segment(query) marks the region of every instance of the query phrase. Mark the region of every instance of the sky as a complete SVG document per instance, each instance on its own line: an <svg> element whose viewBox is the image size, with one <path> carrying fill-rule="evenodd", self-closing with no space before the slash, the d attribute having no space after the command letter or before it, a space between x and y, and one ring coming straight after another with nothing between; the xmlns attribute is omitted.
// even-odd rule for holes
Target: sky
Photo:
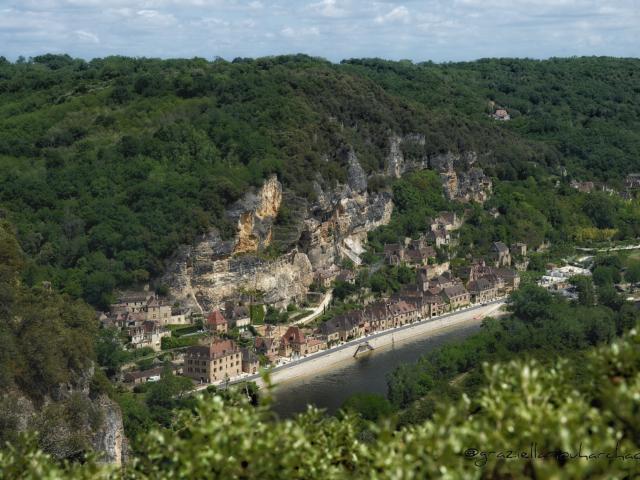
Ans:
<svg viewBox="0 0 640 480"><path fill-rule="evenodd" d="M640 0L406 0L400 1L322 0L34 0L0 0L0 54L11 60L47 53L65 53L85 59L114 55L169 58L186 57L222 58L251 57L295 53L304 53L334 61L350 58L373 57L436 62L470 60L487 57L516 57L547 58L553 56L600 55L640 57Z"/></svg>

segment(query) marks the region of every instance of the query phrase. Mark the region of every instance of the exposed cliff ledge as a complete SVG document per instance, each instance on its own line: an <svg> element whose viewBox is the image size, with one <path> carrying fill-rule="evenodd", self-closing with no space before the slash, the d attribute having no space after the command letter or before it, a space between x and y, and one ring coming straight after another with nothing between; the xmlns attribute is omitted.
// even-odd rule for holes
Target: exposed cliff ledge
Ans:
<svg viewBox="0 0 640 480"><path fill-rule="evenodd" d="M303 217L296 220L300 227L289 229L298 237L287 241L298 248L274 260L263 259L257 254L273 241L274 221L281 206L283 195L282 188L276 177L269 178L258 193L249 193L229 210L229 216L238 220L238 232L234 241L223 242L215 228L200 238L194 245L182 247L168 264L162 282L169 286L171 294L186 303L207 311L229 299L241 297L244 292L257 290L261 293L265 302L281 306L304 298L313 279L313 270L332 265L345 256L357 262L368 231L391 220L392 203L390 192L371 195L367 192L367 177L352 149L348 148L338 153L347 168L348 183L324 191L318 182L315 186L317 202L304 210Z"/></svg>
<svg viewBox="0 0 640 480"><path fill-rule="evenodd" d="M246 195L230 209L229 216L233 219L237 219L238 231L233 251L234 254L256 252L267 246L271 243L273 222L277 215L282 201L282 186L275 176L270 176L257 194L251 192Z"/></svg>
<svg viewBox="0 0 640 480"><path fill-rule="evenodd" d="M39 445L47 452L59 459L77 458L88 451L94 451L102 462L121 465L126 461L127 442L124 432L122 414L118 405L105 394L95 394L90 388L93 368L75 375L72 382L60 385L48 395L37 400L26 395L17 387L10 388L0 396L0 415L4 427L13 432L36 431Z"/></svg>

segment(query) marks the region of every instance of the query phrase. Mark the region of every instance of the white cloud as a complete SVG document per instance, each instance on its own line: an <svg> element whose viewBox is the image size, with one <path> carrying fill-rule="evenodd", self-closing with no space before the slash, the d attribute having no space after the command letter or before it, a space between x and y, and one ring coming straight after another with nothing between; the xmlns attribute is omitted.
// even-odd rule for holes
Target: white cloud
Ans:
<svg viewBox="0 0 640 480"><path fill-rule="evenodd" d="M294 28L289 26L283 28L279 33L284 37L291 38L295 38L309 36L318 36L320 33L319 28L314 26L312 27L308 27Z"/></svg>
<svg viewBox="0 0 640 480"><path fill-rule="evenodd" d="M405 24L409 22L410 18L409 10L404 6L399 6L394 8L386 14L377 16L374 21L379 24L400 23Z"/></svg>
<svg viewBox="0 0 640 480"><path fill-rule="evenodd" d="M99 38L96 34L82 30L77 30L73 32L77 37L79 40L86 41L97 44L101 43Z"/></svg>
<svg viewBox="0 0 640 480"><path fill-rule="evenodd" d="M311 4L310 8L321 16L331 18L339 18L347 16L349 12L344 7L340 7L337 0L323 0L318 3Z"/></svg>

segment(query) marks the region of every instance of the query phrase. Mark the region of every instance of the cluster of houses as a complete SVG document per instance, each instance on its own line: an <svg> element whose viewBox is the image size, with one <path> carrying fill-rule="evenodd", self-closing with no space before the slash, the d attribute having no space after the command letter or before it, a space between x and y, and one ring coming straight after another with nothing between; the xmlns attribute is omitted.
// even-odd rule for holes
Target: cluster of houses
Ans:
<svg viewBox="0 0 640 480"><path fill-rule="evenodd" d="M613 188L601 182L585 181L571 180L570 185L573 188L583 193L602 192L612 195L618 194L620 198L626 201L632 201L635 193L640 190L640 173L630 173L625 177L622 190L618 192Z"/></svg>
<svg viewBox="0 0 640 480"><path fill-rule="evenodd" d="M115 327L126 333L130 340L131 346L135 348L149 347L156 351L161 350L161 341L163 337L170 336L170 332L165 326L172 324L186 324L191 322L191 311L172 307L162 298L147 291L123 294L117 302L111 305L108 312L98 312L98 318L103 327Z"/></svg>
<svg viewBox="0 0 640 480"><path fill-rule="evenodd" d="M320 326L318 332L328 345L369 334L373 332L399 327L422 319L436 316L476 303L485 303L505 295L518 288L520 280L518 272L509 268L489 265L483 260L477 260L469 267L462 269L458 278L448 271L433 277L430 266L419 266L416 284L405 288L391 297L371 304L360 310L354 310L333 318Z"/></svg>
<svg viewBox="0 0 640 480"><path fill-rule="evenodd" d="M416 267L426 265L435 261L437 254L436 248L440 248L455 244L455 239L452 235L453 231L458 229L462 224L462 219L454 212L442 212L434 219L428 219L427 222L429 229L427 233L414 240L407 237L403 243L384 244L384 261L389 265L396 265L405 264Z"/></svg>
<svg viewBox="0 0 640 480"><path fill-rule="evenodd" d="M415 266L417 271L416 282L391 296L366 305L363 309L346 312L323 323L316 329L306 328L296 325L255 325L251 330L255 335L245 332L252 341L250 347L242 347L228 335L230 329L236 327L241 331L250 324L249 309L245 306L230 303L209 313L203 320L203 328L210 333L205 344L186 347L179 372L199 383L218 383L247 374L257 373L260 363L276 363L309 355L328 348L338 343L361 337L374 332L395 328L462 308L474 303L485 303L501 297L518 288L520 279L517 270L510 268L514 256L526 256L526 244L513 244L510 248L500 241L492 244L490 257L486 260L478 259L452 273L447 266L428 261L436 256L433 246L426 245L426 236L417 240L385 246L385 258L388 264L406 263ZM183 322L178 316L186 314L173 308L155 295L137 294L122 296L102 318L104 324L115 324L128 332L133 346L149 346L159 350L161 337L169 334L166 325ZM431 224L431 232L449 233L459 227L461 222L455 214L443 211ZM337 269L332 278L348 282L353 281L355 277ZM144 372L131 373L133 383L147 377Z"/></svg>

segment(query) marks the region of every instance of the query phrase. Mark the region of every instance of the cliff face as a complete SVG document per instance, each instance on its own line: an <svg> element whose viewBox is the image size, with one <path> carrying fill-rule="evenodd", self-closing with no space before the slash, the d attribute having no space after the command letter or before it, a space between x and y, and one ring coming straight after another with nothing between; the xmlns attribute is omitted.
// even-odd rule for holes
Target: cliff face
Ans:
<svg viewBox="0 0 640 480"><path fill-rule="evenodd" d="M271 176L257 194L250 192L230 210L229 215L233 218L237 218L238 232L232 254L255 252L270 245L272 237L272 227L279 210L282 200L282 186L275 176Z"/></svg>
<svg viewBox="0 0 640 480"><path fill-rule="evenodd" d="M302 218L293 220L300 228L292 228L297 238L289 241L296 247L288 253L275 259L263 259L259 253L273 241L274 223L282 203L283 194L282 187L276 177L269 178L258 192L250 192L230 209L229 216L237 220L238 229L235 240L224 242L215 229L200 238L194 245L182 247L168 265L162 281L169 286L172 295L184 302L204 311L220 306L227 300L260 293L264 302L282 307L293 301L304 300L315 269L327 267L347 256L357 263L368 231L389 221L392 210L391 196L388 192L371 195L367 192L367 177L352 149L347 149L339 154L347 167L348 181L346 185L338 185L325 191L316 183L317 202L304 209Z"/></svg>
<svg viewBox="0 0 640 480"><path fill-rule="evenodd" d="M228 300L260 294L266 303L282 307L293 301L303 299L313 279L314 270L328 268L346 257L358 265L369 231L389 222L393 208L391 192L371 193L367 191L368 178L351 146L337 151L336 160L344 166L347 172L347 183L329 185L320 176L313 184L316 202L308 206L304 201L290 197L275 176L270 177L258 192L249 192L231 207L227 215L237 223L237 232L234 240L224 242L216 230L209 231L193 245L181 248L167 267L163 282L170 287L171 294L182 301L206 312ZM491 185L476 166L477 156L473 151L463 154L447 153L429 157L424 153L425 139L421 134L402 137L394 135L389 138L389 152L385 174L396 178L407 172L428 168L441 172L446 193L451 199L483 201ZM274 238L274 233L283 231L275 222L285 197L287 208L295 212L294 224L286 230L286 243L280 238ZM293 247L287 254L275 259L263 259L259 253L273 242Z"/></svg>
<svg viewBox="0 0 640 480"><path fill-rule="evenodd" d="M0 416L3 426L12 434L27 431L36 431L39 445L48 453L59 459L75 458L87 451L94 451L102 462L120 465L125 461L127 444L124 432L122 415L119 406L105 394L92 394L90 387L93 370L89 370L76 374L73 382L61 385L49 395L36 401L26 395L18 388L11 388L0 397Z"/></svg>

